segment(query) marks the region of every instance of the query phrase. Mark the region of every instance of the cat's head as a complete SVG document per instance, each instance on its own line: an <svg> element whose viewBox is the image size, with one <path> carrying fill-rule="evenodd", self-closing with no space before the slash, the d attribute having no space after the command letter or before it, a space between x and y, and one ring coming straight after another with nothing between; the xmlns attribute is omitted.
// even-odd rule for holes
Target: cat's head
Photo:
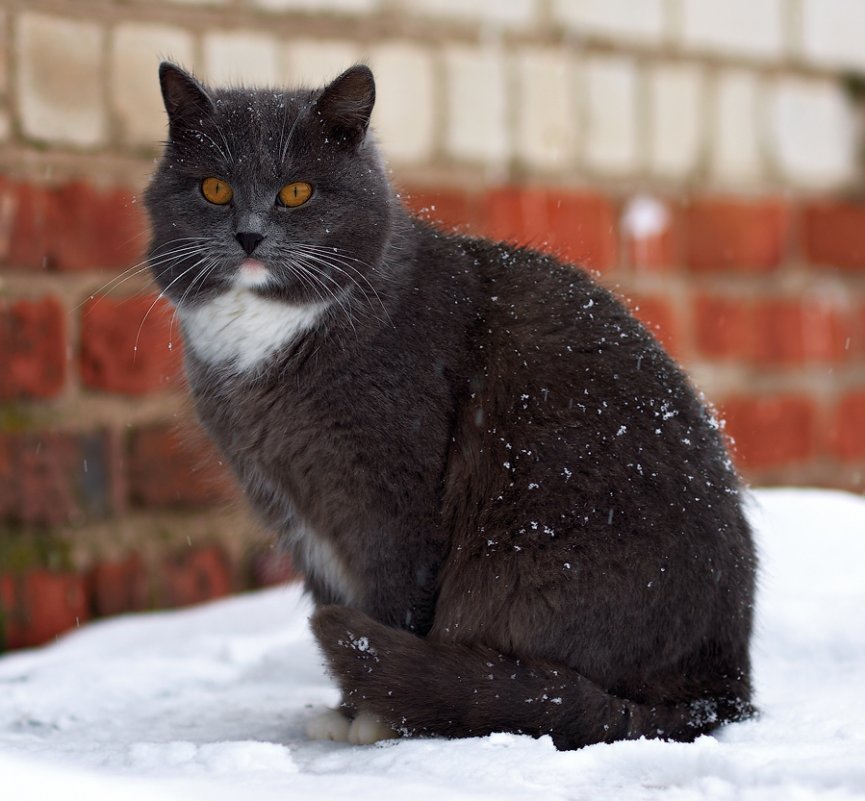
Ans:
<svg viewBox="0 0 865 801"><path fill-rule="evenodd" d="M228 291L244 288L257 295L297 303L321 302L360 285L379 259L390 235L392 195L368 127L375 96L373 76L366 66L353 66L323 89L290 91L239 88L209 89L178 67L167 62L160 65L159 78L169 122L169 136L162 159L147 190L146 203L153 229L149 254L151 269L164 294L182 309L205 303Z"/></svg>

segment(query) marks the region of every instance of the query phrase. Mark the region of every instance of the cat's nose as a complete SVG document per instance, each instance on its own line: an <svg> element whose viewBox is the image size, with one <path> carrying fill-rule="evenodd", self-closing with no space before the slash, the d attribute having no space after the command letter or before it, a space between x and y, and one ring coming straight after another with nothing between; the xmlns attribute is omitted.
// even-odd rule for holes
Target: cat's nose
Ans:
<svg viewBox="0 0 865 801"><path fill-rule="evenodd" d="M240 232L235 235L237 240L248 256L251 255L259 244L265 237L257 232Z"/></svg>

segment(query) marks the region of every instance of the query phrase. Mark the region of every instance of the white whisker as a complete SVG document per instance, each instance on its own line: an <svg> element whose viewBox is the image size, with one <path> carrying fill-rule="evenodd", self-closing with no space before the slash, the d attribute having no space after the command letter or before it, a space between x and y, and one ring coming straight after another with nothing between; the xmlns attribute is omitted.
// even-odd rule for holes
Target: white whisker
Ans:
<svg viewBox="0 0 865 801"><path fill-rule="evenodd" d="M149 315L161 299L165 297L167 292L171 286L186 275L192 270L197 268L206 258L206 255L185 269L168 284L156 297L149 307L142 320L137 331L133 352L137 355L138 345L143 327Z"/></svg>
<svg viewBox="0 0 865 801"><path fill-rule="evenodd" d="M335 254L331 249L318 246L312 246L304 244L294 244L290 246L289 252L314 260L317 264L341 273L358 288L361 294L367 295L358 278L362 280L372 295L378 302L389 324L391 323L390 316L382 298L367 276L357 268L343 260L342 256ZM361 260L351 258L359 264L364 264ZM376 317L379 322L385 322Z"/></svg>
<svg viewBox="0 0 865 801"><path fill-rule="evenodd" d="M161 254L156 250L153 255L159 257L145 259L128 268L92 292L89 297L73 308L77 311L96 295L101 295L111 289L115 289L130 279L148 271L154 267L175 261L192 254L202 246L199 245L187 244ZM202 237L190 237L184 239L198 239L205 241ZM97 304L101 297L96 300Z"/></svg>

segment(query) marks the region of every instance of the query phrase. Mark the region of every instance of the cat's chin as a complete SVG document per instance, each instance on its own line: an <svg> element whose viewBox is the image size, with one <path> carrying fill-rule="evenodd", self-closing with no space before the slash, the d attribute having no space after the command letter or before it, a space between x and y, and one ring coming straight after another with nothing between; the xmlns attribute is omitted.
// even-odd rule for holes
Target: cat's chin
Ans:
<svg viewBox="0 0 865 801"><path fill-rule="evenodd" d="M248 258L239 264L229 282L223 289L227 292L245 292L259 299L275 301L296 305L302 305L320 300L320 298L310 299L307 292L301 287L288 283L266 263L257 259Z"/></svg>
<svg viewBox="0 0 865 801"><path fill-rule="evenodd" d="M235 287L243 289L257 289L266 287L271 282L272 274L266 264L260 260L248 258L241 262L238 268L235 279Z"/></svg>

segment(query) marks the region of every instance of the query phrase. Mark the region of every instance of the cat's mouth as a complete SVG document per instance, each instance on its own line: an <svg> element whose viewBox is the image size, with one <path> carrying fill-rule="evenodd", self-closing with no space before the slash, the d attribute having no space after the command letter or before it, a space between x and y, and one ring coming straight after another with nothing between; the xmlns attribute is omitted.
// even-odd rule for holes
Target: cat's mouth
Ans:
<svg viewBox="0 0 865 801"><path fill-rule="evenodd" d="M238 287L243 288L258 288L266 286L271 281L272 273L265 263L257 259L247 258L240 263L236 275L235 282Z"/></svg>

